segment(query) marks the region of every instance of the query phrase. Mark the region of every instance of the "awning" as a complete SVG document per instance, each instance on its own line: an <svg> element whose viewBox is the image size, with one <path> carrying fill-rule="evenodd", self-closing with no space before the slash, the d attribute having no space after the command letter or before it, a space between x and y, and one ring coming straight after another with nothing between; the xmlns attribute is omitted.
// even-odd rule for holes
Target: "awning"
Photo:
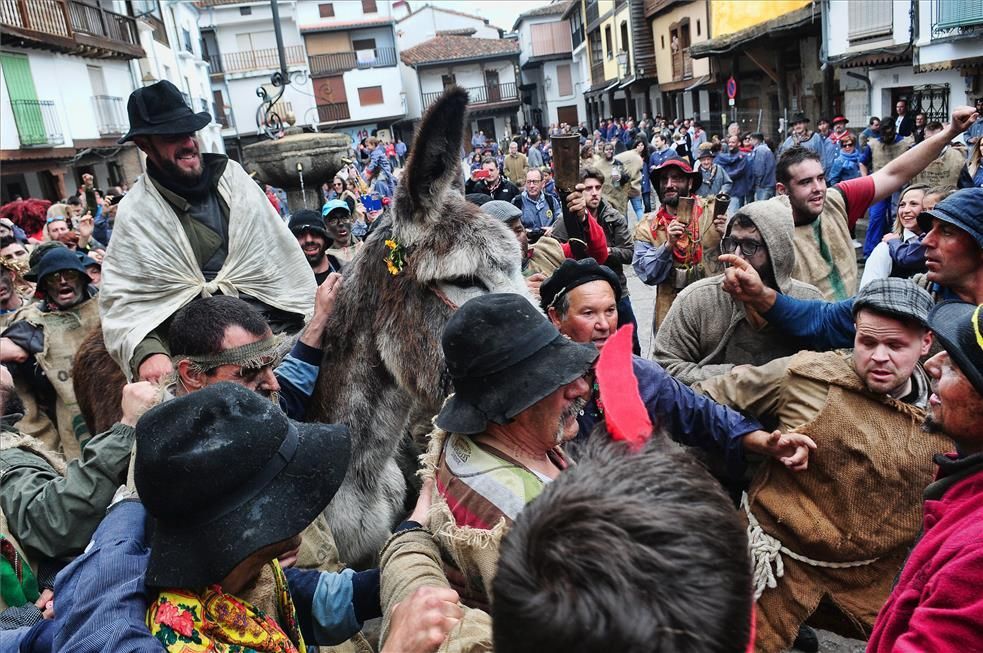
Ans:
<svg viewBox="0 0 983 653"><path fill-rule="evenodd" d="M636 79L635 75L632 75L631 77L625 80L618 85L618 89L624 89L634 83Z"/></svg>
<svg viewBox="0 0 983 653"><path fill-rule="evenodd" d="M710 75L705 75L695 80L693 84L685 88L684 91L690 91L704 85L710 81L711 77Z"/></svg>
<svg viewBox="0 0 983 653"><path fill-rule="evenodd" d="M907 45L881 49L874 52L861 52L831 57L829 63L842 68L850 68L880 66L911 62L911 54L908 50Z"/></svg>
<svg viewBox="0 0 983 653"><path fill-rule="evenodd" d="M818 27L821 15L818 3L810 3L810 5L740 31L724 35L698 43L693 43L690 47L690 56L695 59L718 55L728 54L759 38L766 37L771 39L788 35L802 27L814 24Z"/></svg>
<svg viewBox="0 0 983 653"><path fill-rule="evenodd" d="M584 95L592 97L595 96L600 95L608 91L615 86L619 84L618 80L608 83L604 83L596 88L592 86Z"/></svg>

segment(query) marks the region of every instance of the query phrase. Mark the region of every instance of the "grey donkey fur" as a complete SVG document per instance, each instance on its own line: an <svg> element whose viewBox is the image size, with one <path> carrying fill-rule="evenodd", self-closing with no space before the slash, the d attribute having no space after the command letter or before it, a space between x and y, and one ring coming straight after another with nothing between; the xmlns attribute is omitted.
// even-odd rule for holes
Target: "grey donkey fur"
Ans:
<svg viewBox="0 0 983 653"><path fill-rule="evenodd" d="M515 292L531 298L521 273L521 255L517 239L504 225L464 200L459 162L467 100L464 89L452 88L427 112L420 126L390 213L377 225L345 272L344 281L326 335L324 357L309 416L310 420L346 424L352 433L352 455L346 479L325 512L342 560L355 566L372 562L393 528L402 518L407 485L395 458L419 420L431 420L450 391L440 344L441 334L454 309L473 297L492 292ZM407 250L406 265L396 277L387 272L385 240L393 238Z"/></svg>

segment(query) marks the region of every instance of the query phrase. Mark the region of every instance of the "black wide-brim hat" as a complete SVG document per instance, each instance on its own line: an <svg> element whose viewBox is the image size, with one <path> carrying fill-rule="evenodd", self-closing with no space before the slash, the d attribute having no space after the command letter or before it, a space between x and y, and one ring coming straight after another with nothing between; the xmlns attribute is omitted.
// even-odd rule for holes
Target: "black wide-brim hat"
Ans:
<svg viewBox="0 0 983 653"><path fill-rule="evenodd" d="M346 426L316 423L300 423L289 420L273 402L235 383L219 383L164 403L145 413L136 426L135 483L142 502L156 521L146 579L148 585L159 587L203 588L221 582L241 562L262 548L300 534L325 509L345 478L350 455L350 438Z"/></svg>
<svg viewBox="0 0 983 653"><path fill-rule="evenodd" d="M121 145L136 136L151 135L191 134L207 126L213 119L208 111L195 113L186 103L180 91L169 81L163 80L152 85L133 91L128 99L127 110L130 128L128 132L117 141Z"/></svg>
<svg viewBox="0 0 983 653"><path fill-rule="evenodd" d="M445 403L434 423L445 431L466 434L482 433L489 422L504 424L556 390L582 376L589 370L599 353L594 345L576 343L562 335L528 300L518 294L502 293L481 296L466 302L448 322L442 338L442 346L455 391Z"/></svg>
<svg viewBox="0 0 983 653"><path fill-rule="evenodd" d="M983 398L983 308L983 304L975 305L957 301L946 301L936 305L929 315L929 326L942 346L979 394Z"/></svg>

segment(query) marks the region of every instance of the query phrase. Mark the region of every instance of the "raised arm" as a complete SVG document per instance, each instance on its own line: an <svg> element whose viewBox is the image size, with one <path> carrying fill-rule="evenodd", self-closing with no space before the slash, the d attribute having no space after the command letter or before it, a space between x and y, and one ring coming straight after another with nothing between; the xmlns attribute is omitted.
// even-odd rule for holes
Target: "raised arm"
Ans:
<svg viewBox="0 0 983 653"><path fill-rule="evenodd" d="M880 201L899 190L940 155L945 146L970 127L980 117L975 109L968 106L960 106L953 111L952 120L942 131L908 150L871 175L875 185L874 202Z"/></svg>

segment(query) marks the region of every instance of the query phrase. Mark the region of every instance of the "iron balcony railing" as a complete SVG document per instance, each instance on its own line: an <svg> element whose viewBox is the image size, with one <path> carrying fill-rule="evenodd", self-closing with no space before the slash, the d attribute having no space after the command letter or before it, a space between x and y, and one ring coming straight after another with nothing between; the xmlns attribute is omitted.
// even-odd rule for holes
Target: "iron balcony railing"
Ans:
<svg viewBox="0 0 983 653"><path fill-rule="evenodd" d="M124 134L127 130L127 122L123 99L119 97L103 95L96 95L93 99L97 120L98 130L101 135Z"/></svg>
<svg viewBox="0 0 983 653"><path fill-rule="evenodd" d="M350 110L346 101L341 103L321 104L317 106L319 120L321 123L336 122L350 119Z"/></svg>
<svg viewBox="0 0 983 653"><path fill-rule="evenodd" d="M308 58L311 76L321 76L346 72L350 70L397 66L397 61L395 48L387 47L368 50L349 51L327 54L312 55Z"/></svg>
<svg viewBox="0 0 983 653"><path fill-rule="evenodd" d="M208 100L204 98L198 98L200 106L200 111L205 112L211 113Z"/></svg>
<svg viewBox="0 0 983 653"><path fill-rule="evenodd" d="M515 82L505 83L467 88L469 103L472 106L518 101L518 91ZM444 93L443 91L423 93L424 108L428 107L438 100Z"/></svg>
<svg viewBox="0 0 983 653"><path fill-rule="evenodd" d="M64 139L54 101L46 100L33 100L22 99L10 101L21 146L48 146L64 144Z"/></svg>
<svg viewBox="0 0 983 653"><path fill-rule="evenodd" d="M251 50L224 53L217 55L209 55L208 60L211 74L239 73L260 70L275 70L280 68L278 51L274 48ZM284 48L285 61L288 66L298 66L306 63L304 46L298 45Z"/></svg>
<svg viewBox="0 0 983 653"><path fill-rule="evenodd" d="M235 127L235 121L230 107L224 106L222 109L222 113L215 116L217 122L221 125L223 129L233 127Z"/></svg>

